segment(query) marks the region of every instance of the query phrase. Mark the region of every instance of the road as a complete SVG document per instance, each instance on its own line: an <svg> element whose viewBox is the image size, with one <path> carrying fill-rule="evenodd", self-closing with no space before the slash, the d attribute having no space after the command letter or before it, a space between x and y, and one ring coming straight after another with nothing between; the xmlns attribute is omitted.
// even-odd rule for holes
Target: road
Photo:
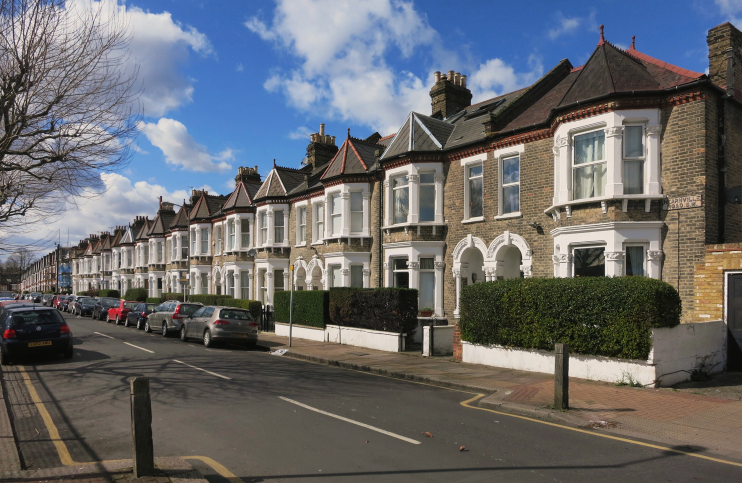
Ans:
<svg viewBox="0 0 742 483"><path fill-rule="evenodd" d="M3 384L15 414L14 424L25 466L32 468L60 466L62 462L49 436L49 432L23 378L23 368L75 463L131 458L129 377L139 375L150 377L155 456L203 456L214 460L245 481L429 481L442 482L513 481L623 482L632 481L742 481L742 467L697 458L462 406L472 394L289 359L236 347L205 349L203 345L84 318L66 316L75 337L75 356L70 361L55 357L20 361L4 367ZM197 460L189 460L215 483L225 482L211 467Z"/></svg>

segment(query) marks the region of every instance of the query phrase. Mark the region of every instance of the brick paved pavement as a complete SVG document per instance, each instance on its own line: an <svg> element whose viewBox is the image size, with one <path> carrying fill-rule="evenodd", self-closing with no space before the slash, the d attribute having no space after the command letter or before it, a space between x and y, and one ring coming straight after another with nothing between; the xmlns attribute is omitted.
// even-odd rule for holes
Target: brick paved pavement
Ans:
<svg viewBox="0 0 742 483"><path fill-rule="evenodd" d="M665 388L658 389L650 388L620 387L611 384L570 378L570 412L554 411L548 408L553 402L553 376L544 374L455 362L445 358L425 358L411 353L391 353L349 346L294 339L288 357L328 364L488 395L478 402L481 406L521 413L534 417L559 420L569 424L662 443L667 445L708 451L742 461L742 400L706 396ZM287 338L262 332L259 344L273 348L288 348Z"/></svg>

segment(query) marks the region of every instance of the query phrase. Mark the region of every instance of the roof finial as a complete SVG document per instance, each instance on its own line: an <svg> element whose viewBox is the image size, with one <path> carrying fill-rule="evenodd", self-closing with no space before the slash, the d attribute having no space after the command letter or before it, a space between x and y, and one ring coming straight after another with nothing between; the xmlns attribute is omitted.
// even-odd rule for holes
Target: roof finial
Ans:
<svg viewBox="0 0 742 483"><path fill-rule="evenodd" d="M274 157L273 162L273 167L275 170L276 166L276 161Z"/></svg>
<svg viewBox="0 0 742 483"><path fill-rule="evenodd" d="M630 49L633 50L635 50L635 37L637 36L632 36L632 40Z"/></svg>
<svg viewBox="0 0 742 483"><path fill-rule="evenodd" d="M348 128L347 131L347 137L349 140L350 136L350 128Z"/></svg>
<svg viewBox="0 0 742 483"><path fill-rule="evenodd" d="M598 44L598 45L602 45L605 43L604 32L604 25L601 24L600 27L600 40Z"/></svg>
<svg viewBox="0 0 742 483"><path fill-rule="evenodd" d="M163 197L161 195L159 198L159 209L162 209L162 201Z"/></svg>

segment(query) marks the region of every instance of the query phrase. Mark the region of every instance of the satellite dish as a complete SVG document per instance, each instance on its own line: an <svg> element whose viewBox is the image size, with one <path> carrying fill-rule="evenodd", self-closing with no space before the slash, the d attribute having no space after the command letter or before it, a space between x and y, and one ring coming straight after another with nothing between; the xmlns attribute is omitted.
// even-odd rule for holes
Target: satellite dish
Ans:
<svg viewBox="0 0 742 483"><path fill-rule="evenodd" d="M307 165L309 163L309 159L308 157L304 157L301 161L302 166L303 165Z"/></svg>
<svg viewBox="0 0 742 483"><path fill-rule="evenodd" d="M247 255L254 258L257 254L257 251L254 249L250 249L249 251L248 249Z"/></svg>

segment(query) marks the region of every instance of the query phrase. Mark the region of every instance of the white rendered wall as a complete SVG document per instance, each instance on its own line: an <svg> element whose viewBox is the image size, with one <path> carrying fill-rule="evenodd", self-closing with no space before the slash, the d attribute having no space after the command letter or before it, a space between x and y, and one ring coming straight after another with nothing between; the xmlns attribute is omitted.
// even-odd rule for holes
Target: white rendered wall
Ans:
<svg viewBox="0 0 742 483"><path fill-rule="evenodd" d="M325 341L325 330L323 329L293 324L291 335L292 337L323 342ZM279 336L289 337L289 324L277 322L275 324L275 334Z"/></svg>
<svg viewBox="0 0 742 483"><path fill-rule="evenodd" d="M656 367L657 376L662 386L669 386L689 379L692 371L701 367L707 372L711 373L723 371L726 361L726 326L723 321L714 321L679 325L674 328L661 328L652 330L653 344L650 359Z"/></svg>
<svg viewBox="0 0 742 483"><path fill-rule="evenodd" d="M399 352L404 351L404 338L405 334L392 333L367 329L327 325L325 331L327 342L335 343L392 352Z"/></svg>
<svg viewBox="0 0 742 483"><path fill-rule="evenodd" d="M423 329L423 356L443 356L453 354L453 344L454 326L425 326ZM431 330L433 334L431 345Z"/></svg>

